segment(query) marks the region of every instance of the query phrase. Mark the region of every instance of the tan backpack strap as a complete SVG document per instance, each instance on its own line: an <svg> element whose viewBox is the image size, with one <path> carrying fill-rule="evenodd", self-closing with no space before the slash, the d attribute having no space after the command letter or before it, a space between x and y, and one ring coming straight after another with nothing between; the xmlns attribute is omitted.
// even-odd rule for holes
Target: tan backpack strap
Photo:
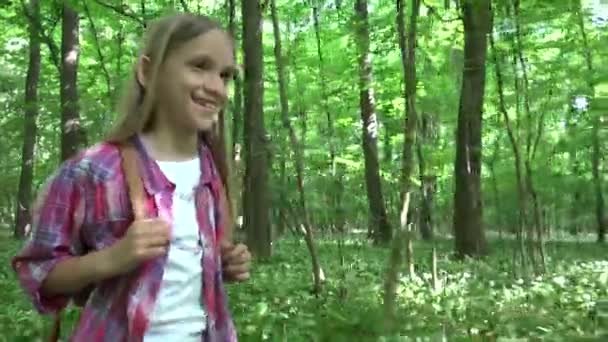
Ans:
<svg viewBox="0 0 608 342"><path fill-rule="evenodd" d="M120 150L122 161L122 166L127 185L129 197L133 209L134 219L137 220L142 220L146 218L145 199L144 189L138 166L137 152L132 144L123 144L120 146Z"/></svg>

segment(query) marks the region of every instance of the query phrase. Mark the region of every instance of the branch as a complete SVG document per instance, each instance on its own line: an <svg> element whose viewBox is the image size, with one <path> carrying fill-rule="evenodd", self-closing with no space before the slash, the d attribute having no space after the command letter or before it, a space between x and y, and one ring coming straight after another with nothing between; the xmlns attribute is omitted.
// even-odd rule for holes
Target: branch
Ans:
<svg viewBox="0 0 608 342"><path fill-rule="evenodd" d="M120 15L127 18L134 20L143 26L145 24L144 20L134 13L128 10L128 6L123 4L121 7L105 3L104 1L100 0L95 0L95 2L101 6L111 10Z"/></svg>
<svg viewBox="0 0 608 342"><path fill-rule="evenodd" d="M460 15L455 18L451 18L447 19L442 17L438 12L434 6L429 5L423 0L420 2L426 7L427 7L430 14L435 16L436 18L442 22L447 23L461 20L464 18Z"/></svg>
<svg viewBox="0 0 608 342"><path fill-rule="evenodd" d="M112 94L111 82L111 78L109 74L107 67L106 69L105 59L101 49L95 24L92 17L88 6L87 1L83 1L84 9L86 15L89 21L91 30L93 34L94 39L98 56L100 60L101 67L103 71L104 76L106 80L107 91L109 96Z"/></svg>
<svg viewBox="0 0 608 342"><path fill-rule="evenodd" d="M41 24L40 18L36 18L30 13L28 8L24 0L21 0L22 9L24 13L27 18L37 29L42 39L49 49L50 51L50 57L52 62L55 66L59 72L61 72L61 68L59 60L59 49L53 40L50 36L44 29ZM52 25L55 26L57 21Z"/></svg>

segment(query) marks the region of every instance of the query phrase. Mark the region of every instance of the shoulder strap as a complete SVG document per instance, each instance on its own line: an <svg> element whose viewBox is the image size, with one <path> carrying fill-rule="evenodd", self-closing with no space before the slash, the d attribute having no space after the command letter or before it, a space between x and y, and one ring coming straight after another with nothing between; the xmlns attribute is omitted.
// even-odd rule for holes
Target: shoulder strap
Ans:
<svg viewBox="0 0 608 342"><path fill-rule="evenodd" d="M137 152L132 144L124 144L119 147L121 155L123 172L124 172L128 192L135 220L140 220L146 217L145 205L144 201L145 197L143 184L139 170L137 156Z"/></svg>
<svg viewBox="0 0 608 342"><path fill-rule="evenodd" d="M121 162L127 186L129 197L134 214L135 220L140 220L146 218L144 200L145 200L143 184L140 176L137 157L137 152L132 144L121 144L119 148L121 156ZM53 322L49 339L50 342L58 342L61 332L61 311L56 313Z"/></svg>

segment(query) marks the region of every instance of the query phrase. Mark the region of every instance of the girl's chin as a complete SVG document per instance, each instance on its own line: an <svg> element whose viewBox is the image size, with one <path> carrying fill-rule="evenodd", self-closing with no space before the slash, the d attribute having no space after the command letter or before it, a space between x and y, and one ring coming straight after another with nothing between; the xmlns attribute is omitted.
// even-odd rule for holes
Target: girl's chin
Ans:
<svg viewBox="0 0 608 342"><path fill-rule="evenodd" d="M211 118L202 118L198 117L194 123L197 128L202 131L207 131L213 128L213 127L217 121L217 117Z"/></svg>

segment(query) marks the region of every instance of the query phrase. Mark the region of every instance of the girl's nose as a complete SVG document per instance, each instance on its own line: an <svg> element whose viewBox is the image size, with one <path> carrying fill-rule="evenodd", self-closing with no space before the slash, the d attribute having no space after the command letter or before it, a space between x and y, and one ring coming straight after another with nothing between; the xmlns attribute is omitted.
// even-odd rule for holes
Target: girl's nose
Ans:
<svg viewBox="0 0 608 342"><path fill-rule="evenodd" d="M203 86L206 92L213 96L218 97L223 103L225 100L227 95L227 91L225 83L223 79L218 75L214 75L207 78Z"/></svg>

